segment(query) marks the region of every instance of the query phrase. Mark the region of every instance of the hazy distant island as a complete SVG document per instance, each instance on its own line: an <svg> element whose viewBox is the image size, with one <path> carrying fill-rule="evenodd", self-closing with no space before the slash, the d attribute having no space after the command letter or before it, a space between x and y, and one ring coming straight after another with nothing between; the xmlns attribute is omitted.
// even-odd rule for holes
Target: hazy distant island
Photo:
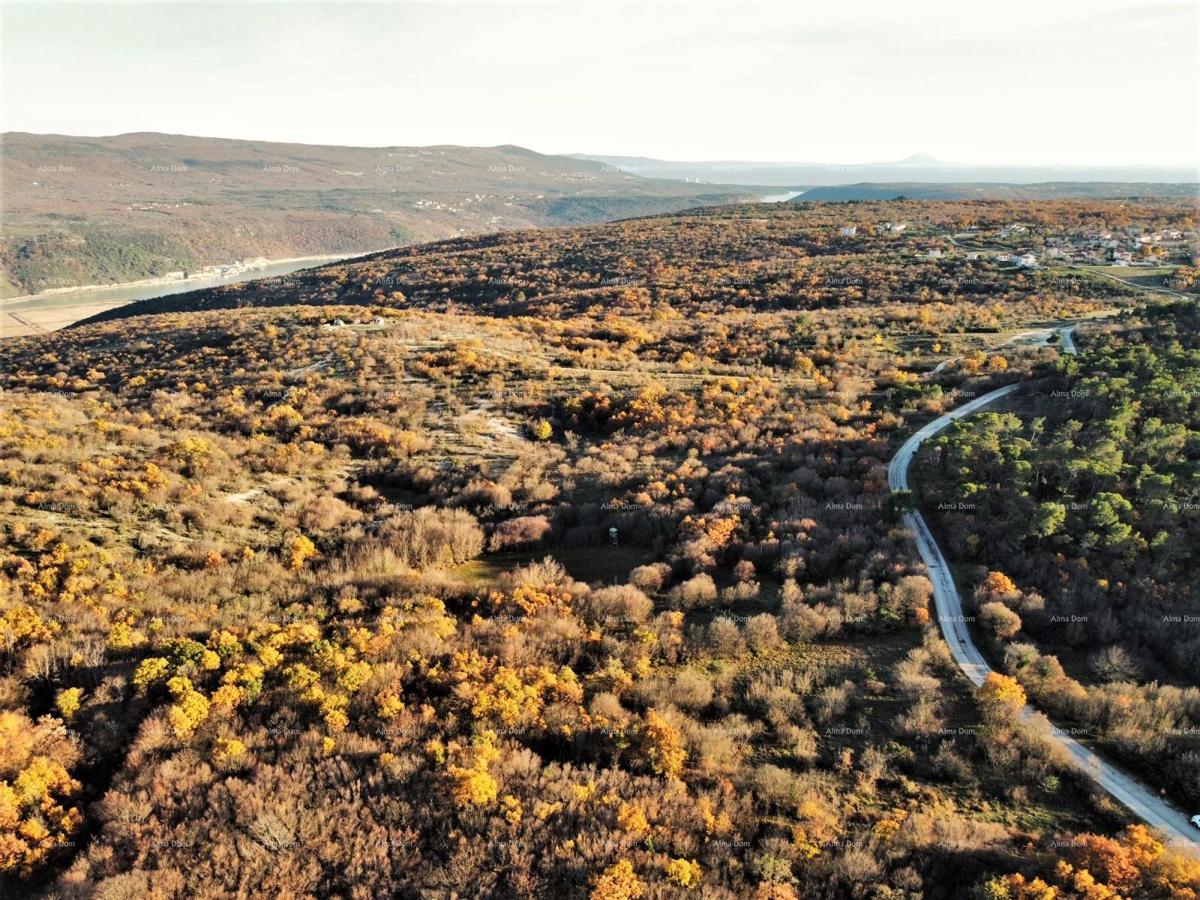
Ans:
<svg viewBox="0 0 1200 900"><path fill-rule="evenodd" d="M1200 196L1200 184L1193 182L1152 182L1065 181L1022 184L971 182L937 184L920 182L886 183L862 183L815 187L802 192L795 200L806 201L847 201L913 199L940 200L977 199L1002 200L1039 200L1061 198L1086 199L1161 198L1183 198Z"/></svg>

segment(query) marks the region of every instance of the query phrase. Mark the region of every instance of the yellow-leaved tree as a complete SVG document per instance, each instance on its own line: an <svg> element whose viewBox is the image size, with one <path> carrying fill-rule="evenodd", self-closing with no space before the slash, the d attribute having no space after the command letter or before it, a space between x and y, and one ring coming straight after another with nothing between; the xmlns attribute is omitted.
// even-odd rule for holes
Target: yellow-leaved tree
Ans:
<svg viewBox="0 0 1200 900"><path fill-rule="evenodd" d="M646 752L655 772L674 778L680 776L687 754L683 747L682 738L678 731L652 708L646 712L642 730L646 746Z"/></svg>
<svg viewBox="0 0 1200 900"><path fill-rule="evenodd" d="M1016 714L1026 704L1026 693L1018 681L1011 677L991 671L977 691L977 696L986 711L1000 717L1008 717Z"/></svg>
<svg viewBox="0 0 1200 900"><path fill-rule="evenodd" d="M58 849L67 847L70 837L83 825L79 808L66 805L81 789L81 784L69 774L67 767L73 765L80 756L78 747L58 720L47 716L35 724L22 713L0 710L0 872L26 876Z"/></svg>
<svg viewBox="0 0 1200 900"><path fill-rule="evenodd" d="M316 548L313 542L303 534L293 534L285 541L284 548L285 558L290 569L297 571L303 567L305 562L316 555Z"/></svg>
<svg viewBox="0 0 1200 900"><path fill-rule="evenodd" d="M622 859L593 878L590 896L591 900L635 900L644 896L646 888L629 861Z"/></svg>

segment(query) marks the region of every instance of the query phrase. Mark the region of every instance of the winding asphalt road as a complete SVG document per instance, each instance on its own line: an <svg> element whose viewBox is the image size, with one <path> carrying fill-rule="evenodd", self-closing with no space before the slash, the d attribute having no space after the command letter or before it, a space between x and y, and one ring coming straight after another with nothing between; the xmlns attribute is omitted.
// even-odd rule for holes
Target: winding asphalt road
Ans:
<svg viewBox="0 0 1200 900"><path fill-rule="evenodd" d="M1200 830L1190 824L1188 817L1124 772L1106 761L1070 736L1051 725L1048 737L1067 752L1079 768L1098 785L1147 824L1161 831L1173 849L1200 858ZM940 628L960 668L975 685L980 685L992 669L972 641L960 597L948 564L920 512L915 510L904 514L904 522L913 534L920 556L929 570ZM926 425L907 440L892 459L888 472L892 492L909 490L908 472L912 459L924 441L944 430L955 420L971 414L1014 392L1019 385L1012 384L977 397ZM1076 354L1073 325L1059 330L1062 351ZM1021 712L1021 718L1032 723L1045 717L1027 705Z"/></svg>

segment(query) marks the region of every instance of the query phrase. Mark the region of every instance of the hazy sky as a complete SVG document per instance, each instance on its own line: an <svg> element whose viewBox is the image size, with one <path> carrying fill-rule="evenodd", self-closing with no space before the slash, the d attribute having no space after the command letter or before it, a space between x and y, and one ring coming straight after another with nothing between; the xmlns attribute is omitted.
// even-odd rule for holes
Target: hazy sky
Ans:
<svg viewBox="0 0 1200 900"><path fill-rule="evenodd" d="M519 144L541 151L646 155L664 158L860 162L890 160L922 151L952 161L987 163L1141 163L1195 165L1198 157L1198 3L1148 0L826 0L749 4L742 2L458 2L422 3L2 3L2 129L95 135L148 131L348 145Z"/></svg>

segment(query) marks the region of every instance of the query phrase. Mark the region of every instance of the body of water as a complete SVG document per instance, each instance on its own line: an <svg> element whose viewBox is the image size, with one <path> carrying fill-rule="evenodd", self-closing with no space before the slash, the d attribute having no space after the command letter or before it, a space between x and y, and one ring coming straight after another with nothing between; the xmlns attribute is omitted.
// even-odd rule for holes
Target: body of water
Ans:
<svg viewBox="0 0 1200 900"><path fill-rule="evenodd" d="M772 203L785 202L802 195L805 191L788 191L781 193L766 195L761 198L761 202L766 203Z"/></svg>
<svg viewBox="0 0 1200 900"><path fill-rule="evenodd" d="M352 257L338 255L302 260L281 261L223 276L212 275L206 276L199 275L183 280L152 284L123 284L107 287L47 293L0 303L0 311L9 312L35 311L82 306L101 305L107 308L131 302L207 288L250 281L282 275Z"/></svg>

